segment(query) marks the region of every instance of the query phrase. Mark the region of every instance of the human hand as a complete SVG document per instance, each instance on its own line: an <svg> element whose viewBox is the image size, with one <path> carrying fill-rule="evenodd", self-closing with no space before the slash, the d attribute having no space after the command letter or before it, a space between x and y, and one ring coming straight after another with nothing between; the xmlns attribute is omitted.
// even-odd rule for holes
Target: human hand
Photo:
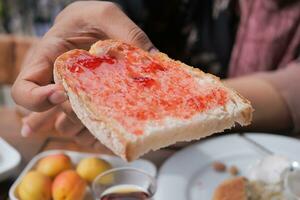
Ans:
<svg viewBox="0 0 300 200"><path fill-rule="evenodd" d="M60 133L73 138L75 142L81 145L86 146L91 146L97 148L98 146L102 146L90 132L82 125L72 121L58 106L55 107L43 112L30 112L26 111L25 116L21 119L24 124L23 128L21 131L22 136L27 137L32 135L36 133L45 132L49 132L54 130ZM20 110L20 107L17 108Z"/></svg>
<svg viewBox="0 0 300 200"><path fill-rule="evenodd" d="M64 9L57 17L53 26L37 44L30 51L24 62L22 69L13 86L12 91L12 95L16 103L32 111L40 112L50 110L59 104L65 112L66 116L62 114L58 117L62 122L66 118L72 120L79 127L83 127L72 110L70 105L67 100L67 96L62 87L53 83L53 64L56 58L61 54L67 51L76 48L87 49L97 40L110 38L122 40L135 45L146 50L154 48L152 43L141 29L137 26L122 12L120 8L111 2L89 1L83 2L75 2ZM23 120L23 133L29 135L32 128L27 120ZM32 116L41 116L37 113Z"/></svg>

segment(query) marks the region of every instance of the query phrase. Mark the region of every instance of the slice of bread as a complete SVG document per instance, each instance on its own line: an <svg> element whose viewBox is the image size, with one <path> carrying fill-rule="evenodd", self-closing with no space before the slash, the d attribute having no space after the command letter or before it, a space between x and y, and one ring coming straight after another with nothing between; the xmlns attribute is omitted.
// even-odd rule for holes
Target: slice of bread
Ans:
<svg viewBox="0 0 300 200"><path fill-rule="evenodd" d="M131 45L116 40L105 40L94 43L89 52L82 50L72 50L63 54L56 59L54 66L54 78L56 83L62 84L67 92L72 108L84 125L89 129L91 133L116 154L128 161L134 160L148 151L158 149L182 141L188 141L205 137L232 127L237 122L242 125L249 125L252 115L252 108L249 102L234 91L225 87L217 77L203 72L178 61L173 60L163 53L149 53Z"/></svg>
<svg viewBox="0 0 300 200"><path fill-rule="evenodd" d="M248 194L247 179L243 177L238 177L234 178L228 179L221 183L216 189L213 196L213 200L248 200Z"/></svg>

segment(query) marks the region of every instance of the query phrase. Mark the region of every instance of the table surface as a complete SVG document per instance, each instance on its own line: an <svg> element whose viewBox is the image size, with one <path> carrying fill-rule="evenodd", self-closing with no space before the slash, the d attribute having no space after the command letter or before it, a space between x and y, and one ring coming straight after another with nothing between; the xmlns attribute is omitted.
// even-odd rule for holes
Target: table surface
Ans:
<svg viewBox="0 0 300 200"><path fill-rule="evenodd" d="M34 137L25 138L20 135L21 123L21 118L15 110L16 109L10 108L0 107L0 136L15 148L18 150L22 157L22 161L19 169L19 173L33 157L38 153L42 151L54 149L74 150L75 151L88 152L106 154L111 154L111 152L103 146L99 148L95 149L91 147L81 146L73 141L72 138L63 137L54 131L42 133L36 133ZM165 160L175 152L176 152L177 148L166 148L161 150L147 154L143 158L147 159L151 161L158 167L161 165L164 160ZM14 181L11 179L1 182L0 183L0 200L6 199L9 188Z"/></svg>

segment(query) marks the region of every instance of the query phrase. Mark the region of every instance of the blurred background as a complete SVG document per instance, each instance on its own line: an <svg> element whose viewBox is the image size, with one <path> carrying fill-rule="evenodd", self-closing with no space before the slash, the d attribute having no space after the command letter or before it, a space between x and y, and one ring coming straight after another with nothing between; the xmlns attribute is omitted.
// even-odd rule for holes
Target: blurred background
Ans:
<svg viewBox="0 0 300 200"><path fill-rule="evenodd" d="M0 13L1 17L0 22L0 27L1 33L6 33L22 35L33 36L41 36L48 30L56 16L58 12L64 8L67 5L73 1L71 0L11 0L0 0Z"/></svg>

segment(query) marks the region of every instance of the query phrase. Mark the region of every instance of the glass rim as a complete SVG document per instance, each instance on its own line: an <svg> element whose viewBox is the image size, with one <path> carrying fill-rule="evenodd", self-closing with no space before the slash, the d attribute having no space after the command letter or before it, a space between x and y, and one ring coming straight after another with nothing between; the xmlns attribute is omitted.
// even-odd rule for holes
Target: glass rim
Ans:
<svg viewBox="0 0 300 200"><path fill-rule="evenodd" d="M154 188L155 192L157 188L157 185L155 177L145 171L144 170L133 167L117 167L108 170L100 174L93 180L92 184L92 188L93 194L98 180L103 177L109 174L116 172L128 171L137 172L144 175L145 176L150 179L151 183L151 184Z"/></svg>

